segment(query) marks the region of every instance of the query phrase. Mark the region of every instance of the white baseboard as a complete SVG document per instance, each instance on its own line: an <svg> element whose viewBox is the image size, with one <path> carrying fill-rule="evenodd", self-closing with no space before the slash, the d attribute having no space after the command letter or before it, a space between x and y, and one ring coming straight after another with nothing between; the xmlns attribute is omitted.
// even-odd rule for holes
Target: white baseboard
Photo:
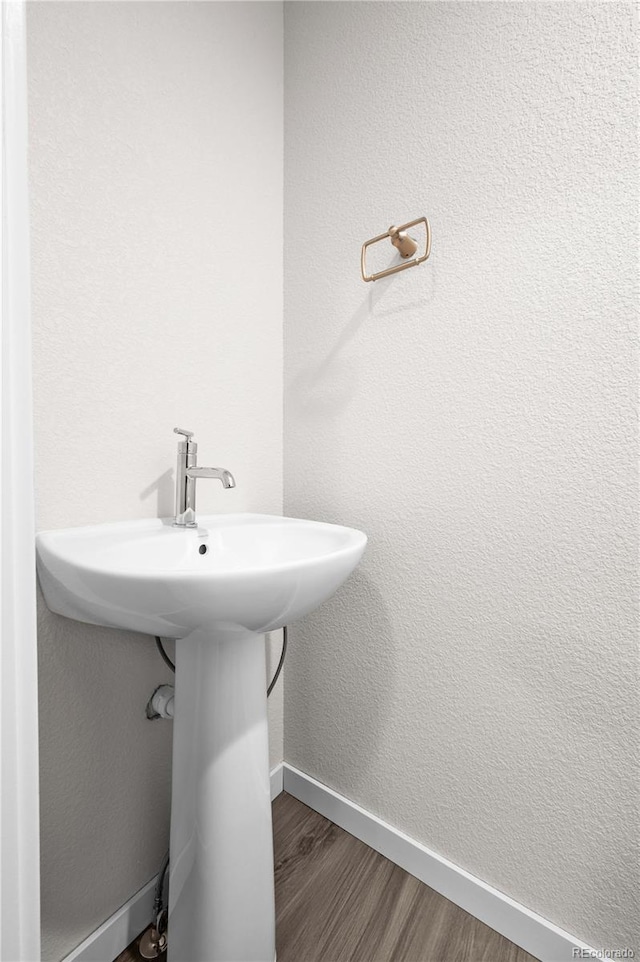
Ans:
<svg viewBox="0 0 640 962"><path fill-rule="evenodd" d="M275 798L284 790L338 825L543 962L572 962L574 948L595 952L587 945L404 834L314 779L287 764L279 764L270 773L271 797ZM156 878L154 878L65 958L62 962L112 962L151 921Z"/></svg>
<svg viewBox="0 0 640 962"><path fill-rule="evenodd" d="M284 790L365 843L427 885L543 962L571 962L576 956L574 949L593 950L584 943L404 834L306 774L285 763L283 767Z"/></svg>
<svg viewBox="0 0 640 962"><path fill-rule="evenodd" d="M272 801L280 794L283 792L283 763L279 763L271 772L270 775L271 797Z"/></svg>
<svg viewBox="0 0 640 962"><path fill-rule="evenodd" d="M69 954L62 962L112 962L150 923L153 913L154 891L157 879L157 875Z"/></svg>
<svg viewBox="0 0 640 962"><path fill-rule="evenodd" d="M111 962L152 922L154 891L157 879L157 875L67 956L62 962ZM283 790L283 766L281 762L270 774L271 799L276 798Z"/></svg>

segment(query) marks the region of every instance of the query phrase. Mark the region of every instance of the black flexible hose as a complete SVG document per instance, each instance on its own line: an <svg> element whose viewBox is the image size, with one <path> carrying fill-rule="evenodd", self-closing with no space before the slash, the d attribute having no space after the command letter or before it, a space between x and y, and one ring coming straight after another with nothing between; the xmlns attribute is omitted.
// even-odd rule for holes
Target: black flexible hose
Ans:
<svg viewBox="0 0 640 962"><path fill-rule="evenodd" d="M167 654L164 648L160 637L155 636L155 640L157 648L162 658L171 671L175 673L175 666Z"/></svg>
<svg viewBox="0 0 640 962"><path fill-rule="evenodd" d="M288 630L285 625L283 628L283 641L280 659L272 680L267 689L267 697L270 695L276 684L283 667L288 643ZM165 651L161 638L155 635L155 640L157 648L164 661L171 671L175 673L175 666Z"/></svg>
<svg viewBox="0 0 640 962"><path fill-rule="evenodd" d="M283 640L281 654L279 662L272 680L267 689L267 696L268 698L273 689L276 684L283 667L287 648L288 638L288 630L285 625L283 628Z"/></svg>
<svg viewBox="0 0 640 962"><path fill-rule="evenodd" d="M169 866L170 854L168 850L161 868L155 888L154 899L154 906L153 911L155 928L161 935L166 927L166 919L162 917L165 916L164 901L163 894L165 877Z"/></svg>

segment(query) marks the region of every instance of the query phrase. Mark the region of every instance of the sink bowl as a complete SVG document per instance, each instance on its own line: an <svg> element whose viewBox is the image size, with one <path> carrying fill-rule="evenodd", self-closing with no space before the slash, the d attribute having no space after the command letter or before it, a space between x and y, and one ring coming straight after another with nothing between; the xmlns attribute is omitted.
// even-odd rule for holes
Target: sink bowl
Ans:
<svg viewBox="0 0 640 962"><path fill-rule="evenodd" d="M48 607L57 613L79 621L179 639L204 626L216 631L246 630L261 633L276 629L309 613L334 593L358 563L366 544L366 536L360 531L337 525L258 514L239 514L201 518L198 528L177 528L168 520L155 519L41 532L37 538L38 574Z"/></svg>

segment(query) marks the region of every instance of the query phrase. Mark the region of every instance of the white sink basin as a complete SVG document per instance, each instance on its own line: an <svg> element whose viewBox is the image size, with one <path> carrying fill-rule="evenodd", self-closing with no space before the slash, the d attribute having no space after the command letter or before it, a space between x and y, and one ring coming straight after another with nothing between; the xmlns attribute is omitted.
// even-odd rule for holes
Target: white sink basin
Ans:
<svg viewBox="0 0 640 962"><path fill-rule="evenodd" d="M175 528L170 521L148 520L44 532L37 536L38 573L47 604L54 612L79 621L177 639L173 748L168 962L275 962L275 918L264 633L304 616L333 594L356 566L368 540L362 532L342 526L264 515L240 514L202 518L197 529Z"/></svg>
<svg viewBox="0 0 640 962"><path fill-rule="evenodd" d="M179 639L205 625L214 630L242 629L260 633L273 630L304 616L333 594L359 562L367 540L362 532L342 526L266 515L241 514L201 518L197 529L175 528L170 520L146 520L51 531L37 535L38 572L49 609L76 620Z"/></svg>

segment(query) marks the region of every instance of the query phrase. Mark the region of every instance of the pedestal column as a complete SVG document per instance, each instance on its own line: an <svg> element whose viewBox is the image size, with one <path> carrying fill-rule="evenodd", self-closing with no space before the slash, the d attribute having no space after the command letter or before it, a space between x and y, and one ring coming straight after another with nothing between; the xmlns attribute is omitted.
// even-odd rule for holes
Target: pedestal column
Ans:
<svg viewBox="0 0 640 962"><path fill-rule="evenodd" d="M250 633L209 633L200 630L176 642L175 716L174 721L168 962L275 962L275 918L272 827L269 770L264 636Z"/></svg>

